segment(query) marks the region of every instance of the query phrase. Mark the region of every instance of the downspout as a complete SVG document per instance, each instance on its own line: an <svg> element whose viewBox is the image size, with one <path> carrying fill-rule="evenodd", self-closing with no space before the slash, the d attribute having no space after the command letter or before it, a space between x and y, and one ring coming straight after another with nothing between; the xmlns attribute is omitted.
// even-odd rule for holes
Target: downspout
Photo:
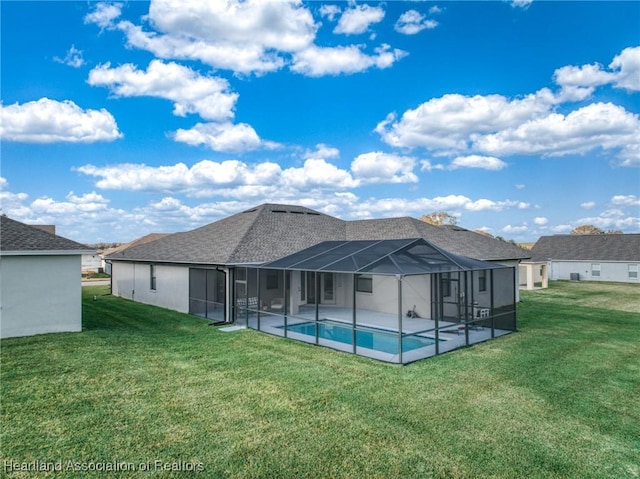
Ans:
<svg viewBox="0 0 640 479"><path fill-rule="evenodd" d="M109 264L111 266L110 269L111 273L110 274L110 295L113 295L113 265L111 261L112 260L105 260L105 264Z"/></svg>

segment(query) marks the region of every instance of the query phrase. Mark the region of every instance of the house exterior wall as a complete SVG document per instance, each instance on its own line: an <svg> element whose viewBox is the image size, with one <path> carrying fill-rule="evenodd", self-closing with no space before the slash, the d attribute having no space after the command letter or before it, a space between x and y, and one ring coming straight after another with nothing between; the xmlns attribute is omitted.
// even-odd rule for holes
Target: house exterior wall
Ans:
<svg viewBox="0 0 640 479"><path fill-rule="evenodd" d="M3 256L0 262L0 276L1 280L0 295L0 337L5 338L57 332L80 332L82 328L81 282L80 271L81 259L79 254L75 255L45 256L47 255Z"/></svg>
<svg viewBox="0 0 640 479"><path fill-rule="evenodd" d="M118 296L147 304L158 306L185 313L189 313L189 267L159 264L155 264L156 281L155 290L151 289L150 263L114 262L112 264L112 294Z"/></svg>
<svg viewBox="0 0 640 479"><path fill-rule="evenodd" d="M398 279L394 276L373 275L372 280L373 288L373 293L356 292L357 308L383 312L390 314L398 314ZM420 275L418 276L406 276L402 278L402 314L406 316L406 312L416 306L415 311L422 318L430 318L431 300L430 280L429 275Z"/></svg>
<svg viewBox="0 0 640 479"><path fill-rule="evenodd" d="M519 289L520 280L519 277L519 268L520 260L512 260L508 261L500 261L496 263L512 267L515 269L515 280L514 284L515 292L515 296L516 302L520 302Z"/></svg>
<svg viewBox="0 0 640 479"><path fill-rule="evenodd" d="M81 272L87 272L91 271L94 272L98 272L103 266L101 257L97 254L83 254L81 261Z"/></svg>
<svg viewBox="0 0 640 479"><path fill-rule="evenodd" d="M639 278L629 279L629 265L634 264L640 266L637 262L607 262L606 261L551 261L549 264L549 278L552 280L571 280L571 273L578 273L580 281L605 281L616 282L639 283ZM592 273L592 264L600 264L600 276L594 276Z"/></svg>

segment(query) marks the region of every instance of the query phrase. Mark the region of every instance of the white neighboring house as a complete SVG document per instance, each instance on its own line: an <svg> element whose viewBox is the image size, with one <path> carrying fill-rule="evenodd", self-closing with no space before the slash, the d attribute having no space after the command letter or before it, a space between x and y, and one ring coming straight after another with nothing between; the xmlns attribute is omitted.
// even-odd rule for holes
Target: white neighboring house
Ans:
<svg viewBox="0 0 640 479"><path fill-rule="evenodd" d="M98 273L102 268L102 259L98 253L94 251L93 253L86 253L82 255L81 260L81 269L82 273L93 272Z"/></svg>
<svg viewBox="0 0 640 479"><path fill-rule="evenodd" d="M609 281L614 282L639 283L640 255L640 234L595 234L593 235L563 235L543 236L536 243L532 249L532 262L544 262L547 266L549 280Z"/></svg>
<svg viewBox="0 0 640 479"><path fill-rule="evenodd" d="M80 332L82 327L81 281L80 268L82 255L96 253L86 246L65 238L2 216L0 226L0 338L7 338L57 332Z"/></svg>

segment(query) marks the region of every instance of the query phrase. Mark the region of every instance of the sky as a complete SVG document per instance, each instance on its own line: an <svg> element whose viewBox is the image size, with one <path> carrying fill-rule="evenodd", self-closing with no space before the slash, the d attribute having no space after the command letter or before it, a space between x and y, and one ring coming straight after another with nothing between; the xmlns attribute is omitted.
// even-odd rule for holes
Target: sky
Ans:
<svg viewBox="0 0 640 479"><path fill-rule="evenodd" d="M520 242L534 241L542 235L569 233L576 226L589 223L607 231L640 232L640 2L479 1L475 2L367 2L230 0L211 2L156 1L107 3L88 1L1 1L0 206L3 214L29 224L56 224L58 234L84 243L127 242L152 232L187 231L266 202L302 205L347 220L449 212L461 226Z"/></svg>

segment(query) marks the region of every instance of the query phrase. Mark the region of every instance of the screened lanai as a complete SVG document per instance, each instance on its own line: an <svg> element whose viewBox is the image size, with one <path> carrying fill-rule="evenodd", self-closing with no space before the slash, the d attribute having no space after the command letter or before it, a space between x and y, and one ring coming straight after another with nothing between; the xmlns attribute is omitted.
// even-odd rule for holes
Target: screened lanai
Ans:
<svg viewBox="0 0 640 479"><path fill-rule="evenodd" d="M503 335L516 330L514 268L451 254L421 238L415 239L349 241L326 241L275 261L258 265L236 265L234 287L235 320L251 328L268 333L385 361L404 364Z"/></svg>

